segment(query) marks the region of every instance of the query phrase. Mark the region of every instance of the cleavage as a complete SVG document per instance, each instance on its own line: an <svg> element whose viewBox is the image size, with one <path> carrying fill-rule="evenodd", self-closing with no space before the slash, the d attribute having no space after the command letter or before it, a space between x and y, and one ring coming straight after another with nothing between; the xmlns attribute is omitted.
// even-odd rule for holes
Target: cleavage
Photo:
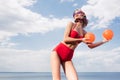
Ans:
<svg viewBox="0 0 120 80"><path fill-rule="evenodd" d="M73 30L77 32L79 36L83 36L83 28L81 31L80 28L75 27Z"/></svg>

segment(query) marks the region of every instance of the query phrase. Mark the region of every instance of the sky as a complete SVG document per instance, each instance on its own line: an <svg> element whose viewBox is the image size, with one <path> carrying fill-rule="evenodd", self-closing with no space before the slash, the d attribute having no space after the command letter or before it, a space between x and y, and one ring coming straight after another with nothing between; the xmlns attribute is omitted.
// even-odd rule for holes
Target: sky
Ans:
<svg viewBox="0 0 120 80"><path fill-rule="evenodd" d="M96 48L92 49L88 48L86 44L82 43L76 48L73 59L72 59L77 72L120 72L120 43L119 45L120 37L120 5L120 1L118 0L46 0L0 0L0 72L51 72L50 59L50 55L53 48L63 40L63 36L66 26L69 21L74 21L72 15L75 9L80 9L84 11L89 21L89 23L85 29L88 32L92 32L95 34L96 38L95 42L98 42L102 40L102 35L103 31L107 29L111 29L114 33L114 35L113 39L106 43Z"/></svg>

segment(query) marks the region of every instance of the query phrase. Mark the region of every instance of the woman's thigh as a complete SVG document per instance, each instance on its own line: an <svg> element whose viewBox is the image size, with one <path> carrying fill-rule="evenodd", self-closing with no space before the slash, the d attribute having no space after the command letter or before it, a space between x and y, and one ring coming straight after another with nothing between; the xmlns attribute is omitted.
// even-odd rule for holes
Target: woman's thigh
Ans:
<svg viewBox="0 0 120 80"><path fill-rule="evenodd" d="M75 69L72 61L65 61L67 62L62 62L63 69L65 73L68 80L78 80L78 78L77 73Z"/></svg>
<svg viewBox="0 0 120 80"><path fill-rule="evenodd" d="M51 54L51 66L52 70L53 80L60 80L60 60L58 55L56 51L53 51Z"/></svg>

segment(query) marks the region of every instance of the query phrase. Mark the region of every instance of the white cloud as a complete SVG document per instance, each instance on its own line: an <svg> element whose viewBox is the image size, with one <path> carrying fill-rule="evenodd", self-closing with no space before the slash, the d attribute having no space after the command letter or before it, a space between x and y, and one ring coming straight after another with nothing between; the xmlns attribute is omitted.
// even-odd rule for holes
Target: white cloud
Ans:
<svg viewBox="0 0 120 80"><path fill-rule="evenodd" d="M37 2L37 0L36 0L18 0L18 3L23 6L29 6L34 5L32 4Z"/></svg>
<svg viewBox="0 0 120 80"><path fill-rule="evenodd" d="M64 18L60 19L54 18L55 17L49 18L45 17L40 14L33 12L27 8L24 8L32 5L37 1L35 0L1 0L0 3L0 31L1 35L0 33L0 42L6 39L8 39L12 36L15 36L19 34L37 33L45 33L56 28L61 28L65 26L67 22L67 21L71 20L68 18Z"/></svg>
<svg viewBox="0 0 120 80"><path fill-rule="evenodd" d="M120 49L117 48L109 51L97 51L93 50L83 51L76 51L75 55L73 60L76 67L78 71L88 71L86 72L90 71L88 72L93 71L91 72L96 71L101 71L105 72L103 71L108 72L106 71L111 72L117 71L118 72L120 71L119 66L120 68L120 60L119 62L120 56Z"/></svg>
<svg viewBox="0 0 120 80"><path fill-rule="evenodd" d="M119 4L120 6L120 1L118 0L88 0L86 6L85 4L82 8L86 13L89 18L89 19L93 20L93 18L97 19L94 21L90 21L95 23L92 25L91 25L93 29L96 28L104 28L108 27L111 23L111 21L115 19L116 17L120 17L120 8Z"/></svg>
<svg viewBox="0 0 120 80"><path fill-rule="evenodd" d="M7 48L0 48L0 72L10 72L8 71L17 72L15 71L20 72L47 72L51 70L50 67L50 50L42 50L38 51L24 50L19 50Z"/></svg>
<svg viewBox="0 0 120 80"><path fill-rule="evenodd" d="M74 2L76 0L60 0L60 2Z"/></svg>
<svg viewBox="0 0 120 80"><path fill-rule="evenodd" d="M24 71L41 72L51 71L50 62L50 58L51 50L49 49L41 50L37 51L27 50L19 50L8 48L0 48L0 69L1 73L3 71ZM120 50L118 51L117 47L116 49L114 49L110 51L97 51L93 50L83 51L76 51L73 58L73 61L77 71L80 72L103 71L106 72L115 72L115 71L119 72L120 70L120 60L119 62L120 56ZM117 52L116 50L117 49Z"/></svg>
<svg viewBox="0 0 120 80"><path fill-rule="evenodd" d="M75 3L74 2L73 7L77 7L78 5L79 4Z"/></svg>
<svg viewBox="0 0 120 80"><path fill-rule="evenodd" d="M2 42L0 45L1 48L11 48L19 44L15 43L9 42L9 40L5 40L3 41Z"/></svg>

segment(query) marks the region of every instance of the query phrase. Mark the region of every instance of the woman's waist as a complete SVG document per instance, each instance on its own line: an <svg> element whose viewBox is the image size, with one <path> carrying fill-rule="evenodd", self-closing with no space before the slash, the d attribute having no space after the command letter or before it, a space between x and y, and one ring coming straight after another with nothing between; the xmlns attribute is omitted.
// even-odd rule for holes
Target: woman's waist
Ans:
<svg viewBox="0 0 120 80"><path fill-rule="evenodd" d="M78 44L77 44L65 43L64 41L60 42L62 43L68 47L73 50L77 47Z"/></svg>

